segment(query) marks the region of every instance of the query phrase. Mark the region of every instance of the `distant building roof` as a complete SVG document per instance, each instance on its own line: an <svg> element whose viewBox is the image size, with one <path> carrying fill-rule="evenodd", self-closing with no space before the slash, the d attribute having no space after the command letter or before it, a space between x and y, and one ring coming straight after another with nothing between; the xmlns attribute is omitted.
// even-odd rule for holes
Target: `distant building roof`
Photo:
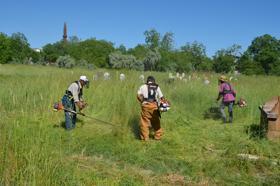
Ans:
<svg viewBox="0 0 280 186"><path fill-rule="evenodd" d="M40 52L39 53L42 51L42 48L34 48L32 49L36 52Z"/></svg>

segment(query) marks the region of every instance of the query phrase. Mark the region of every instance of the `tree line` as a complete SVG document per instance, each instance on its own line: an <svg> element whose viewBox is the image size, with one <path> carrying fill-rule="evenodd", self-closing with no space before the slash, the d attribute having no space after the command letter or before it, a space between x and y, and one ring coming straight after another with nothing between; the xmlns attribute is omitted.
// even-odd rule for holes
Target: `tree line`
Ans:
<svg viewBox="0 0 280 186"><path fill-rule="evenodd" d="M71 68L75 66L79 66L89 68L104 68L144 70L153 71L166 71L179 72L202 71L214 71L218 73L226 73L236 71L249 75L255 74L280 75L280 40L268 34L254 38L246 51L241 52L241 46L236 44L224 49L218 50L213 57L206 56L206 47L201 43L196 41L191 43L187 43L179 48L174 48L174 34L166 31L163 35L154 29L144 31L145 43L139 44L133 48L128 49L123 45L116 47L112 42L104 40L99 40L92 38L84 40L80 40L77 36L70 37L67 42L62 40L55 43L43 45L41 52L37 52L31 49L26 37L21 33L15 33L10 36L0 32L0 64L15 63L51 65L56 65L60 67Z"/></svg>

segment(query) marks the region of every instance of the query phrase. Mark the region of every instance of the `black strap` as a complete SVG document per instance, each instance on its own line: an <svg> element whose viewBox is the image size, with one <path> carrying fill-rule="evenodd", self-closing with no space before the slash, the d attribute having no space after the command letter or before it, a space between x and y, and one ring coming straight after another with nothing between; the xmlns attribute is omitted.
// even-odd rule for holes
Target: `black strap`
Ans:
<svg viewBox="0 0 280 186"><path fill-rule="evenodd" d="M82 98L83 94L83 90L82 87L80 87L79 81L75 81L75 82L78 86L79 92L78 97L79 99Z"/></svg>
<svg viewBox="0 0 280 186"><path fill-rule="evenodd" d="M157 101L156 100L156 93L158 86L157 84L153 83L148 83L150 84L146 84L148 88L148 98L144 98L144 101L153 102Z"/></svg>
<svg viewBox="0 0 280 186"><path fill-rule="evenodd" d="M228 83L224 83L228 85L230 89L228 90L223 89L223 94L232 94L233 93L231 85Z"/></svg>

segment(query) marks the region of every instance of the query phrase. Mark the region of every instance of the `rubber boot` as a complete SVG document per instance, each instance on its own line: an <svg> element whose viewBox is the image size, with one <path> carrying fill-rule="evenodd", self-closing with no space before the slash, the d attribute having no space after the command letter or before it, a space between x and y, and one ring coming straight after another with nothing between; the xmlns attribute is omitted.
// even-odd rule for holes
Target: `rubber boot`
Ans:
<svg viewBox="0 0 280 186"><path fill-rule="evenodd" d="M226 118L224 117L223 116L222 120L225 125L226 123Z"/></svg>
<svg viewBox="0 0 280 186"><path fill-rule="evenodd" d="M229 123L232 123L233 121L233 112L230 112L229 115Z"/></svg>

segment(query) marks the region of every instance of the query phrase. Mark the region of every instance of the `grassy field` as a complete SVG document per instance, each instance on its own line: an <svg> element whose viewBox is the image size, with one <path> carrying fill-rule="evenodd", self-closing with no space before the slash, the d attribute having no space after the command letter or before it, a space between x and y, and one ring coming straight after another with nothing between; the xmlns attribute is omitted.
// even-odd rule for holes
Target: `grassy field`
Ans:
<svg viewBox="0 0 280 186"><path fill-rule="evenodd" d="M215 99L217 95L217 74L207 74L210 78L211 83L207 86L202 83L204 74L198 74L199 78L186 82L181 81L167 82L168 73L144 73L146 77L151 74L155 76L165 96L171 101L172 107L167 113L163 113L161 119L164 135L162 141L141 142L138 138L138 123L140 111L140 107L136 99L136 92L141 83L138 78L141 73L135 71L110 71L112 78L108 81L100 80L96 81L92 80L93 75L106 70L91 71L80 69L66 70L53 67L33 66L0 65L0 185L129 185L280 185L280 143L263 138L258 127L260 114L258 106L274 96L280 95L279 77L257 76L241 76L233 83L239 97L244 97L248 103L248 107L243 109L235 107L233 125L223 125L214 113L209 112L210 108L216 106ZM60 100L69 84L83 74L87 75L91 80L90 88L84 90L84 96L90 106L84 112L90 116L113 123L115 127L80 116L77 124L77 128L69 132L63 129L64 116L63 112L52 112L53 103ZM241 153L250 154L260 156L258 160L243 159L237 156ZM127 77L126 81L120 82L117 77L121 72L125 73Z"/></svg>

